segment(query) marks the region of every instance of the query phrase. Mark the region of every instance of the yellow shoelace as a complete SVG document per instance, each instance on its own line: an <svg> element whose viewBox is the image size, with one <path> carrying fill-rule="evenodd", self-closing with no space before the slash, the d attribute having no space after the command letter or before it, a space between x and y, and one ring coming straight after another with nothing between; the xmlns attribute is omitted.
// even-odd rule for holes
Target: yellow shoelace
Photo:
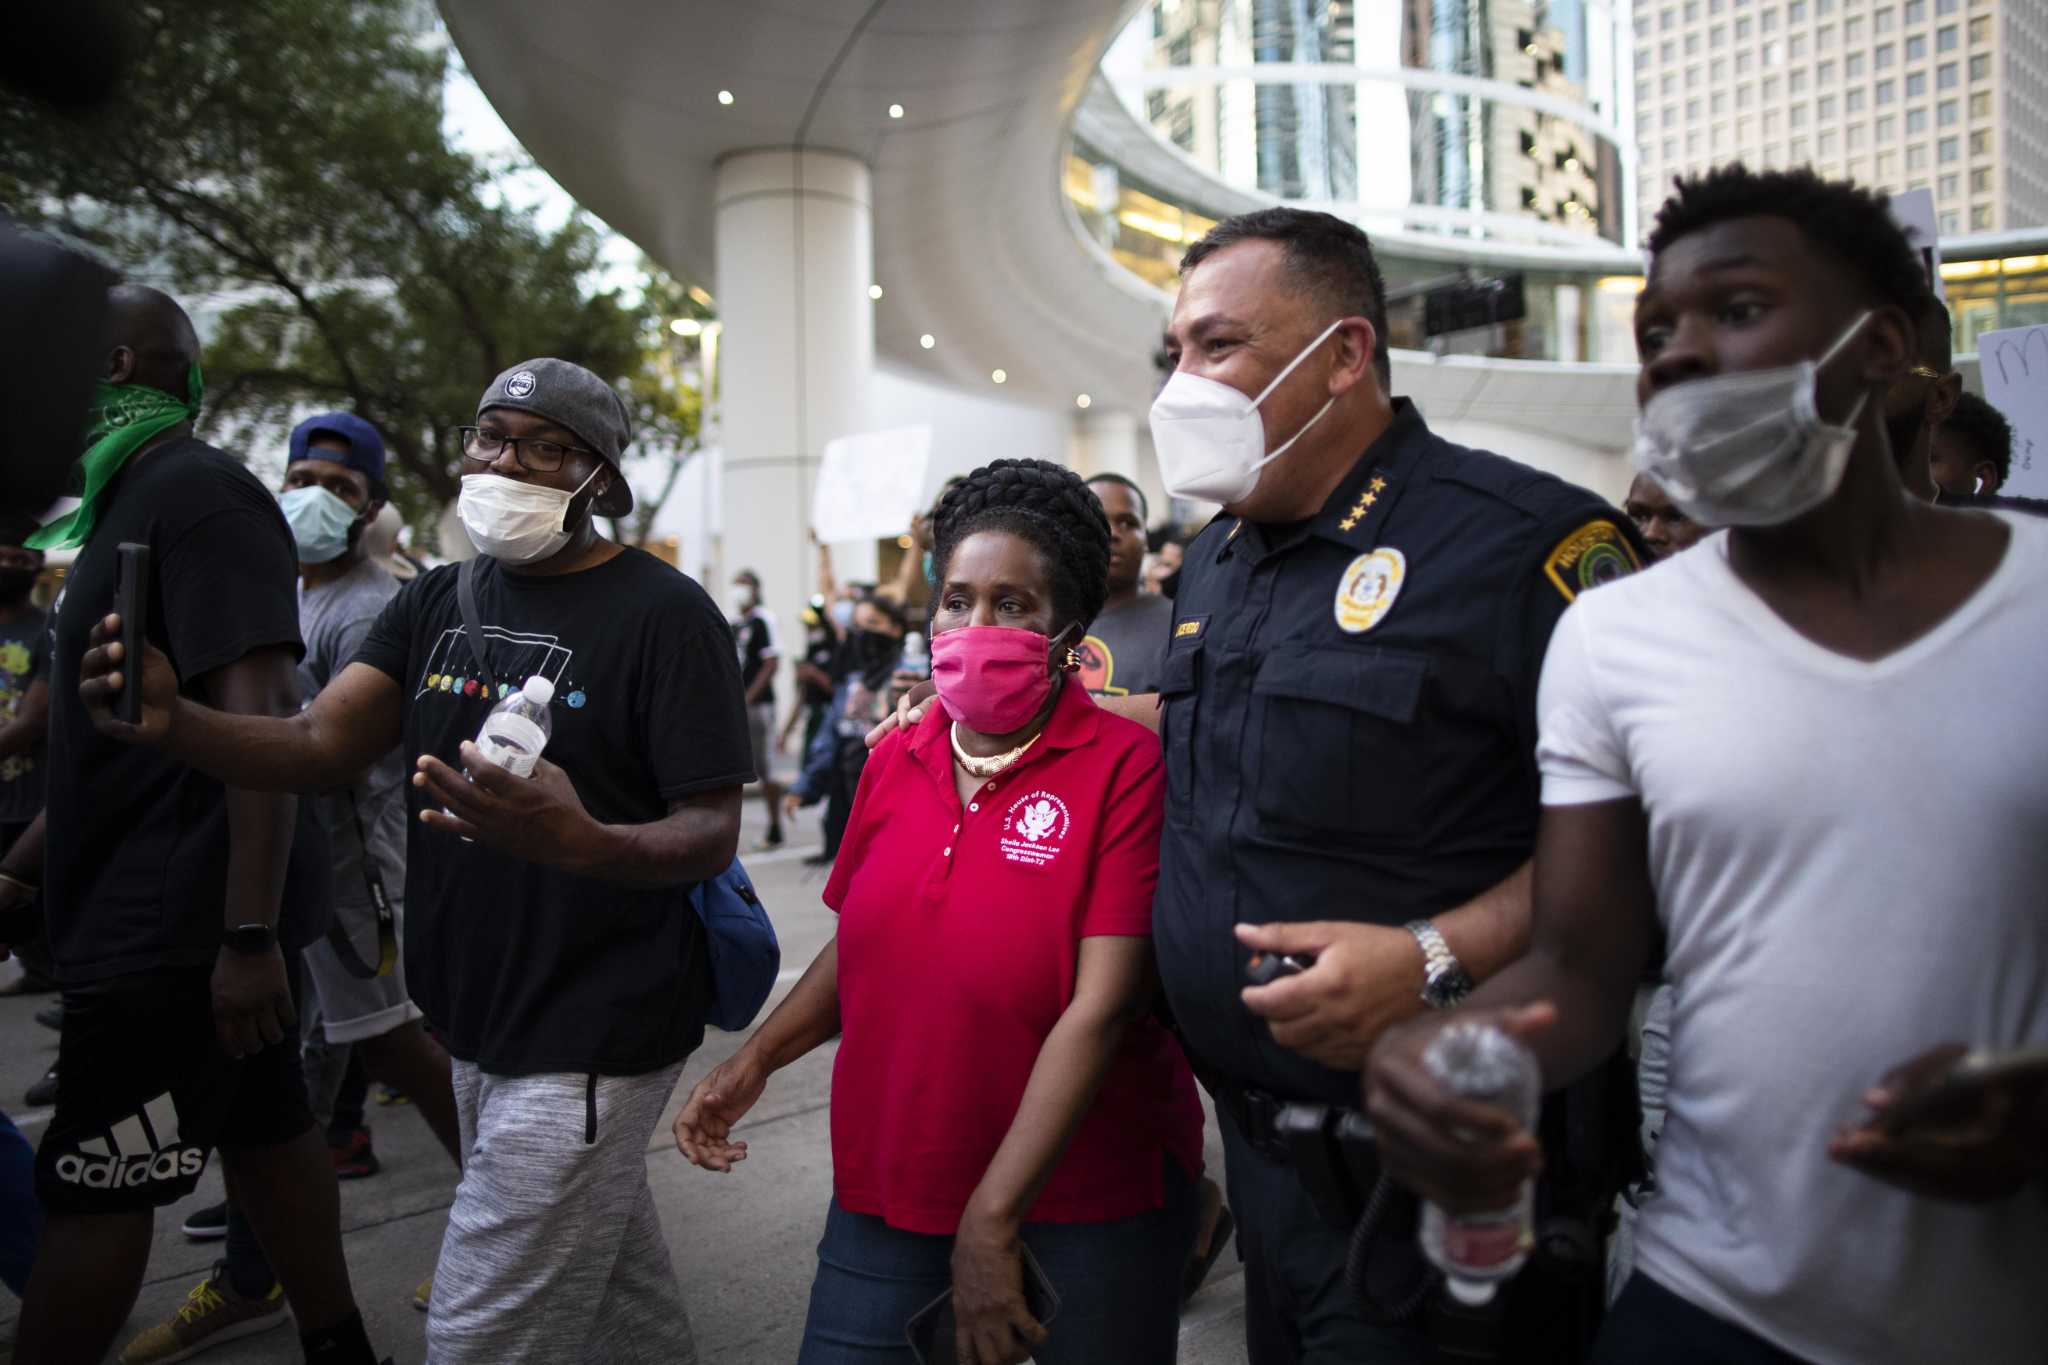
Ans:
<svg viewBox="0 0 2048 1365"><path fill-rule="evenodd" d="M187 1303L178 1310L179 1317L187 1323L196 1323L199 1319L224 1306L224 1298L213 1287L210 1275L189 1291Z"/></svg>

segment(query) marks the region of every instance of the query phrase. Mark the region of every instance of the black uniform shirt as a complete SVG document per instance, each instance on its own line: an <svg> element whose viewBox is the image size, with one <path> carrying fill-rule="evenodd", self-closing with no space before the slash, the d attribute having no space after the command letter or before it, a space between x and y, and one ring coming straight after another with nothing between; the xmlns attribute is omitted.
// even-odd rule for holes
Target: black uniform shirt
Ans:
<svg viewBox="0 0 2048 1365"><path fill-rule="evenodd" d="M1540 810L1534 697L1553 625L1577 592L1638 567L1644 554L1628 520L1597 496L1536 469L1434 437L1405 398L1391 423L1312 521L1278 528L1220 516L1187 548L1164 671L1162 735L1169 790L1153 929L1164 985L1186 1040L1208 1070L1279 1095L1357 1105L1359 1082L1279 1046L1239 999L1247 953L1232 934L1235 922L1346 920L1396 926L1455 907L1502 881L1531 855Z"/></svg>

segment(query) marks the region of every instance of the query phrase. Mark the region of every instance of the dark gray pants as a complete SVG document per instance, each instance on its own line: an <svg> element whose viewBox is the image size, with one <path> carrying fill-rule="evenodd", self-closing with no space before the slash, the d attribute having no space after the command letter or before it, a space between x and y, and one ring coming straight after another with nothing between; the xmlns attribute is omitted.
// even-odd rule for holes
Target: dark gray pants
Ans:
<svg viewBox="0 0 2048 1365"><path fill-rule="evenodd" d="M1343 1275L1350 1235L1333 1227L1318 1214L1292 1167L1250 1147L1223 1106L1217 1108L1223 1137L1230 1208L1238 1221L1238 1243L1245 1266L1248 1365L1426 1365L1433 1356L1420 1329L1376 1327L1363 1318Z"/></svg>

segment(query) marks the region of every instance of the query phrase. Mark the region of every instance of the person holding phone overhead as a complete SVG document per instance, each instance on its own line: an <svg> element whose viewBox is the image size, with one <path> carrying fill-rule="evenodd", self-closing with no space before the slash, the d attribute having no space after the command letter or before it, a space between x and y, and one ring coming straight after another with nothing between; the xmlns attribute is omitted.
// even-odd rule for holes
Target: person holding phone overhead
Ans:
<svg viewBox="0 0 2048 1365"><path fill-rule="evenodd" d="M1149 1013L1157 989L1150 938L1163 794L1160 748L1145 728L1101 711L1072 675L1075 650L1104 599L1111 537L1100 504L1073 472L1042 461L1001 461L978 470L941 500L934 521L933 677L939 699L916 728L890 735L871 756L825 899L841 927L787 999L737 1053L696 1085L674 1125L679 1148L697 1166L727 1172L747 1154L730 1130L759 1099L771 1074L839 1034L832 1102L834 1184L799 1362L804 1365L910 1361L906 1322L951 1284L959 1359L977 1365L1112 1360L1138 1365L1175 1359L1181 1273L1195 1234L1202 1120L1191 1074L1175 1043ZM1022 1246L1034 1254L1061 1304L1049 1327L1027 1310Z"/></svg>

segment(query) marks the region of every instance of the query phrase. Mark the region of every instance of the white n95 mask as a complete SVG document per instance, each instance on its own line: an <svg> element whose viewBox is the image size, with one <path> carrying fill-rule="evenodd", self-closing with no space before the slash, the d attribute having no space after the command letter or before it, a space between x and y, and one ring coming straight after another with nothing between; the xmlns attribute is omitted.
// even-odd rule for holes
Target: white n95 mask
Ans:
<svg viewBox="0 0 2048 1365"><path fill-rule="evenodd" d="M570 504L597 474L595 469L577 489L569 492L496 474L473 474L462 477L458 503L458 515L477 552L508 564L529 564L558 552L571 538L565 523Z"/></svg>
<svg viewBox="0 0 2048 1365"><path fill-rule="evenodd" d="M1170 496L1226 504L1239 503L1255 490L1260 470L1284 453L1324 416L1335 401L1334 395L1294 434L1269 452L1259 405L1343 323L1341 318L1331 324L1290 361L1255 398L1225 384L1178 370L1173 373L1151 407L1149 423L1165 486Z"/></svg>
<svg viewBox="0 0 2048 1365"><path fill-rule="evenodd" d="M1786 367L1713 376L1676 384L1654 396L1638 415L1633 450L1635 468L1656 482L1686 515L1709 527L1776 525L1793 519L1824 503L1839 488L1855 438L1855 424L1869 396L1860 394L1841 425L1827 423L1817 410L1817 375L1855 335L1871 314L1865 310L1820 357Z"/></svg>

